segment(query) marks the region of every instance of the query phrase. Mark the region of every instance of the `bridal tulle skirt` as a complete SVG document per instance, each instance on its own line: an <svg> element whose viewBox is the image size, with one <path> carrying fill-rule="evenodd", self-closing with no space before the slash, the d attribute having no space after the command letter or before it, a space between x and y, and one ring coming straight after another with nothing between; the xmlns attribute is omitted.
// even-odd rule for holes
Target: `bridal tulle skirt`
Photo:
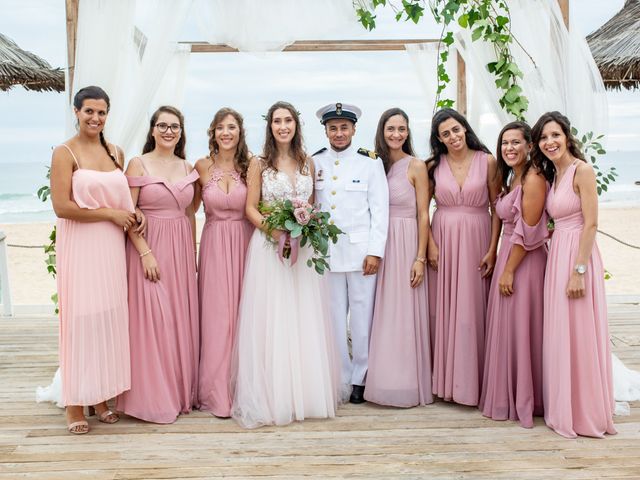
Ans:
<svg viewBox="0 0 640 480"><path fill-rule="evenodd" d="M232 369L232 383L235 387L232 415L243 427L253 428L265 425L282 425L308 418L326 418L335 416L337 406L344 398L346 391L340 384L339 359L332 331L327 280L305 264L311 252L308 248L300 248L297 263L291 266L289 260L280 261L274 248L257 229L251 239L248 249Z"/></svg>

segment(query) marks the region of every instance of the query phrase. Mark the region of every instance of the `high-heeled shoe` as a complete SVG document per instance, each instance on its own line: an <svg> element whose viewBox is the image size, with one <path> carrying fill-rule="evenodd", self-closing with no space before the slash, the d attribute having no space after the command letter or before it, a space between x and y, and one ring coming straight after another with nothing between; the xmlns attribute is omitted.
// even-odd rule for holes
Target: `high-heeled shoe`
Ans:
<svg viewBox="0 0 640 480"><path fill-rule="evenodd" d="M103 423L109 424L113 424L118 422L121 418L116 413L112 411L107 408L106 410L99 414L97 412L94 406L88 406L88 415L91 416L96 415L99 421Z"/></svg>
<svg viewBox="0 0 640 480"><path fill-rule="evenodd" d="M89 433L89 425L86 419L84 418L66 425L69 433L76 435L81 435Z"/></svg>

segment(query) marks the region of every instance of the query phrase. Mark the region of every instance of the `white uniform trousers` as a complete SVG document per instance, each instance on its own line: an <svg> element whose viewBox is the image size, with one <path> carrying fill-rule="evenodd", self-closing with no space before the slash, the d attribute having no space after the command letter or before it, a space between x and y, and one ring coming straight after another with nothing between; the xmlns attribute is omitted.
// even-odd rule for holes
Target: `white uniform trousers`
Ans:
<svg viewBox="0 0 640 480"><path fill-rule="evenodd" d="M364 385L368 364L369 339L372 321L376 286L376 275L364 276L362 271L355 271L351 272L335 272L329 273L331 296L331 312L333 321L334 333L341 357L341 379L343 385ZM352 360L349 355L347 330L348 322L351 335L352 349Z"/></svg>

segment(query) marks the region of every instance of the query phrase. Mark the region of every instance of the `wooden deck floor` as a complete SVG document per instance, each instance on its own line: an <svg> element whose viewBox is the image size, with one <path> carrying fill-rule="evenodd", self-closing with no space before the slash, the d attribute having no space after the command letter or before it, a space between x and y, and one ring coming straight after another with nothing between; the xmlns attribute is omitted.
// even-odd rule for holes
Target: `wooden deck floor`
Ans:
<svg viewBox="0 0 640 480"><path fill-rule="evenodd" d="M300 478L424 478L543 479L640 478L640 401L633 404L631 416L616 417L617 435L602 440L583 438L567 440L551 432L539 418L534 429L526 430L511 422L496 422L483 418L476 409L442 403L406 410L378 407L370 404L341 407L338 418L322 421L308 421L284 427L244 431L231 420L221 420L199 412L183 416L174 424L165 426L144 423L127 418L114 425L104 425L91 418L91 434L78 437L66 434L63 412L51 404L35 404L34 389L48 382L57 365L57 323L53 317L0 319L0 479L121 479ZM640 370L640 304L628 302L610 304L610 323L615 352L629 366Z"/></svg>

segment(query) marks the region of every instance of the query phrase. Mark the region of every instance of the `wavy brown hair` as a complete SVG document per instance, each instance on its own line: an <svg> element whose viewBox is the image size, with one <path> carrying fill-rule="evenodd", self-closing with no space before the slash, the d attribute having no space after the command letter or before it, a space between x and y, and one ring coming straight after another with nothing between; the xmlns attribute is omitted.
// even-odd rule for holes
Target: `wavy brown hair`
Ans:
<svg viewBox="0 0 640 480"><path fill-rule="evenodd" d="M452 118L462 125L465 130L465 139L467 147L471 150L478 151L482 151L488 154L492 152L484 145L475 133L464 116L455 110L450 108L443 108L433 115L430 136L431 156L426 160L429 167L429 179L435 186L435 171L441 160L441 156L447 154L448 150L445 144L439 140L439 125L448 119Z"/></svg>
<svg viewBox="0 0 640 480"><path fill-rule="evenodd" d="M402 116L405 120L407 125L407 137L402 146L402 151L408 155L415 157L415 154L413 149L411 131L409 124L409 117L401 108L391 108L382 113L378 123L375 139L375 151L381 159L386 173L388 173L390 166L389 153L389 149L384 137L384 129L388 120L392 117L398 115Z"/></svg>
<svg viewBox="0 0 640 480"><path fill-rule="evenodd" d="M586 162L583 152L580 149L578 141L571 132L571 125L569 119L564 115L557 111L552 111L543 114L538 120L532 128L532 135L533 147L531 153L532 159L542 170L546 179L552 184L554 180L556 171L555 165L544 154L539 147L539 143L542 135L542 131L545 125L553 121L557 123L561 128L567 139L567 149L573 157Z"/></svg>
<svg viewBox="0 0 640 480"><path fill-rule="evenodd" d="M271 106L268 111L266 117L266 128L265 141L262 156L266 168L277 170L275 163L277 152L276 142L271 128L274 112L278 109L285 109L291 113L296 125L296 130L290 145L290 151L298 166L299 172L304 173L307 166L308 157L305 151L299 116L298 112L292 104L284 101L278 101Z"/></svg>
<svg viewBox="0 0 640 480"><path fill-rule="evenodd" d="M89 86L81 89L76 93L73 100L73 104L76 110L81 110L85 100L104 100L107 105L107 114L110 109L110 99L106 92L101 88L97 86ZM104 135L103 131L100 131L99 138L101 144L117 168L123 171L123 168L117 160L116 156L111 153ZM118 148L114 146L114 148Z"/></svg>
<svg viewBox="0 0 640 480"><path fill-rule="evenodd" d="M507 164L502 155L502 139L504 134L508 131L513 130L517 130L521 132L524 140L528 145L532 143L531 127L526 122L520 121L515 121L509 123L503 127L498 136L496 151L496 155L498 174L501 180L502 190L504 193L508 193L509 189L509 178L513 169ZM532 157L528 159L526 159L522 175L523 180L532 165L536 171L542 172L541 166L535 163Z"/></svg>
<svg viewBox="0 0 640 480"><path fill-rule="evenodd" d="M174 148L174 154L180 158L186 159L185 149L186 145L186 137L184 125L184 116L177 108L165 105L158 108L153 114L150 120L149 128L145 144L143 148L143 154L153 151L156 147L156 143L152 133L158 119L161 113L166 113L174 115L178 118L181 129L180 138Z"/></svg>
<svg viewBox="0 0 640 480"><path fill-rule="evenodd" d="M239 131L239 137L238 142L234 156L234 164L236 169L240 174L242 179L246 181L246 176L250 160L250 155L246 140L246 132L244 128L243 119L242 115L234 109L227 107L223 107L217 111L213 118L207 131L209 138L209 146L210 158L213 162L214 155L218 153L219 147L215 138L215 128L228 116L232 116L238 125Z"/></svg>

